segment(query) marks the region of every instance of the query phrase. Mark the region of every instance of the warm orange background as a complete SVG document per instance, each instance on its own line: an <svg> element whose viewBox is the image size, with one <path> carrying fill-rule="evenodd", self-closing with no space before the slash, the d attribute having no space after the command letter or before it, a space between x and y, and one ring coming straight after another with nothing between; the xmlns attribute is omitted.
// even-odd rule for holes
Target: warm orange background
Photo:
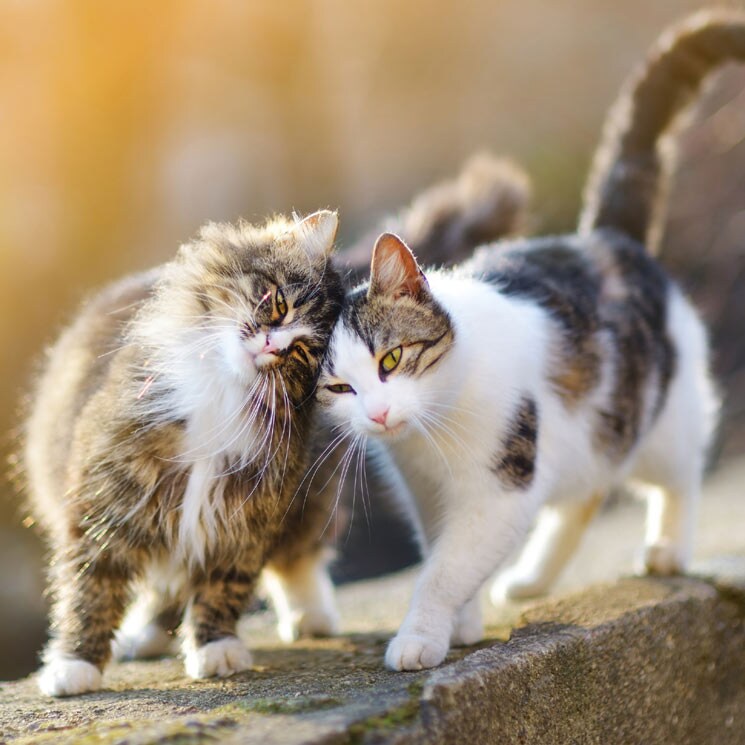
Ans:
<svg viewBox="0 0 745 745"><path fill-rule="evenodd" d="M605 112L622 79L664 25L700 3L684 0L518 0L406 2L399 0L277 0L153 1L0 0L0 325L3 384L0 388L0 428L10 431L19 394L28 383L32 362L90 288L124 273L165 260L204 220L260 217L270 212L335 207L341 209L343 242L433 180L454 172L465 157L481 147L512 155L529 169L536 186L534 226L539 231L572 228L585 170ZM666 256L714 325L718 369L731 397L728 451L745 450L733 427L745 418L745 279L745 94L745 75L732 71L711 97L698 126L686 136L681 177L674 193ZM21 531L22 509L10 498L0 510L0 680L32 669L43 629L39 543L32 531Z"/></svg>

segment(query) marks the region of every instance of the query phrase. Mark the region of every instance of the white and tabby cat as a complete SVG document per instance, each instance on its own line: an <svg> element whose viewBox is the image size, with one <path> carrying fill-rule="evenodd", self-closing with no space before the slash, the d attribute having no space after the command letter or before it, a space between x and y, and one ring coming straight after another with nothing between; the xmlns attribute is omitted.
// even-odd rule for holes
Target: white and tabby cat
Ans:
<svg viewBox="0 0 745 745"><path fill-rule="evenodd" d="M517 564L493 589L493 598L544 593L569 558L598 502L611 488L632 477L656 486L649 500L645 558L648 571L667 575L684 569L691 553L694 521L706 451L715 422L717 400L708 374L706 335L694 309L645 249L658 209L664 171L657 141L709 71L729 59L745 59L745 19L740 14L698 14L663 37L645 66L629 83L612 113L591 181L578 234L506 243L480 249L472 260L452 270L422 274L412 253L395 235L383 234L374 247L370 281L349 294L324 364L319 395L333 418L356 435L378 437L406 479L426 559L407 616L387 650L386 665L399 671L434 666L443 661L450 643L477 641L483 633L477 594L483 583L525 539L542 509L538 524Z"/></svg>

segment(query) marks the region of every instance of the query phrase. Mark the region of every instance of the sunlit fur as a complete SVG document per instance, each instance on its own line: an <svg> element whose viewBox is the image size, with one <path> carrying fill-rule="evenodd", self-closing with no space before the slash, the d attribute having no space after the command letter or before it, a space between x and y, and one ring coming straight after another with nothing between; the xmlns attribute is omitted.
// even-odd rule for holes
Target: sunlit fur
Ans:
<svg viewBox="0 0 745 745"><path fill-rule="evenodd" d="M268 562L283 581L276 593L287 615L303 616L305 600L321 632L333 631L337 620L326 572L327 555L320 542L329 504L295 498L308 464L313 418L313 395L320 365L342 298L341 280L329 261L338 219L333 212L320 212L303 219L274 218L265 225L209 225L170 262L146 274L120 281L90 301L48 354L27 423L25 461L34 512L46 529L50 546L51 635L40 683L45 693L69 696L98 686L102 670L133 586L139 587L138 600L118 642L122 654L154 653L153 639L168 640L168 634L153 634L154 625L168 616L171 632L187 610L182 628L187 671L198 677L239 671L251 661L234 637L235 621L250 602L260 571Z"/></svg>
<svg viewBox="0 0 745 745"><path fill-rule="evenodd" d="M708 72L728 59L745 60L745 16L727 12L698 14L664 36L643 69L633 77L612 114L578 234L491 245L478 250L472 260L451 271L420 272L408 248L393 235L382 235L374 247L370 282L352 291L335 329L319 387L319 397L338 426L358 438L373 437L386 446L406 482L403 498L409 502L426 559L407 615L386 653L386 664L393 669L417 669L441 663L451 642L471 643L482 635L477 594L483 583L527 537L541 510L537 525L516 565L498 579L491 592L494 601L546 592L576 546L594 510L611 488L631 478L651 484L644 563L650 573L669 574L684 570L691 556L694 524L707 448L715 425L718 402L709 376L706 335L694 309L642 245L658 213L664 171L656 142ZM386 353L401 345L402 361L389 373L380 367Z"/></svg>

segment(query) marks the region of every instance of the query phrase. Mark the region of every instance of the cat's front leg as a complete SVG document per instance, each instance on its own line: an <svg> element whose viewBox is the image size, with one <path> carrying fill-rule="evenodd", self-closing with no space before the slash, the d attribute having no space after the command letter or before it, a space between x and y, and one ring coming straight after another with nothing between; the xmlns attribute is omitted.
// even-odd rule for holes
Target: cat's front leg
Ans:
<svg viewBox="0 0 745 745"><path fill-rule="evenodd" d="M37 680L42 693L52 696L70 696L98 690L101 684L101 674L111 655L111 642L114 631L122 617L128 595L130 580L134 570L132 566L114 562L108 557L95 556L101 550L96 545L89 550L81 550L73 557L60 553L53 563L50 587L54 599L51 614L52 637L43 654L44 663Z"/></svg>
<svg viewBox="0 0 745 745"><path fill-rule="evenodd" d="M482 477L471 482L459 481L457 489L449 496L440 534L434 542L417 583L407 616L387 650L385 660L387 666L396 670L414 670L436 666L445 658L455 626L457 615L466 604L471 602L482 585L527 533L538 503L535 494L500 490L493 479Z"/></svg>
<svg viewBox="0 0 745 745"><path fill-rule="evenodd" d="M186 618L183 625L184 641L185 668L188 675L195 679L214 677L226 677L249 668L253 664L250 652L236 635L236 622L247 606L253 594L260 567L252 565L210 571L204 579L196 583L197 589L187 609Z"/></svg>

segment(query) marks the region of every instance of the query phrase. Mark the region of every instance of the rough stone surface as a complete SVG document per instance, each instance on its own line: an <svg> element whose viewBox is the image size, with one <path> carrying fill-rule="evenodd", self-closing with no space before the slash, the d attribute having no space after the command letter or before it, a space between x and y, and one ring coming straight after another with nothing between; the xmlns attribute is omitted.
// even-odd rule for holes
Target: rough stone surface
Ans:
<svg viewBox="0 0 745 745"><path fill-rule="evenodd" d="M240 631L254 651L254 669L226 680L189 682L178 659L116 664L107 669L102 692L56 701L39 695L33 678L0 685L0 743L108 744L287 743L449 743L648 745L742 745L745 741L745 540L740 528L744 500L732 499L742 489L743 468L710 487L702 511L702 536L695 577L662 580L630 577L568 593L586 577L615 576L629 568L641 536L640 507L625 503L602 516L563 583L563 594L543 602L508 605L487 611L488 640L478 647L453 651L440 669L415 673L390 673L381 666L385 644L404 614L415 571L347 587L339 593L346 634L334 640L306 640L287 647L277 643L271 613L257 614L245 620ZM714 548L736 554L715 557Z"/></svg>

